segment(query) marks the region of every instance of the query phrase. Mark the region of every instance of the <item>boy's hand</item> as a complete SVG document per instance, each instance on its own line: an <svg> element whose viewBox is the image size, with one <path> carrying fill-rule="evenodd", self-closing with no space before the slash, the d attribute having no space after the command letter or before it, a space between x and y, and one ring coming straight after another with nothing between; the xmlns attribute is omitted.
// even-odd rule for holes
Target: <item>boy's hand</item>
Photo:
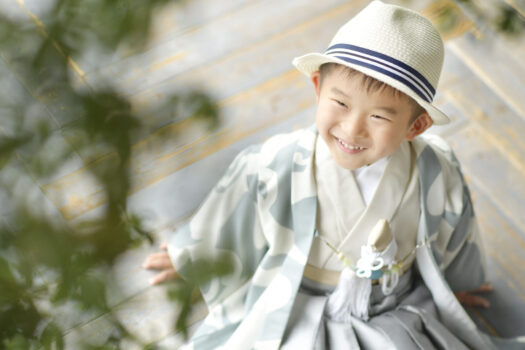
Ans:
<svg viewBox="0 0 525 350"><path fill-rule="evenodd" d="M479 293L490 292L493 290L493 286L488 282L475 289L470 291L456 292L454 293L456 297L461 304L465 306L474 307L479 307L488 308L490 305L489 301L485 298L474 294L475 293Z"/></svg>
<svg viewBox="0 0 525 350"><path fill-rule="evenodd" d="M158 270L162 271L149 280L150 284L155 285L171 279L174 279L178 277L178 274L173 266L170 258L167 251L167 244L162 244L159 248L163 250L162 252L150 254L146 259L142 265L142 268L147 269Z"/></svg>

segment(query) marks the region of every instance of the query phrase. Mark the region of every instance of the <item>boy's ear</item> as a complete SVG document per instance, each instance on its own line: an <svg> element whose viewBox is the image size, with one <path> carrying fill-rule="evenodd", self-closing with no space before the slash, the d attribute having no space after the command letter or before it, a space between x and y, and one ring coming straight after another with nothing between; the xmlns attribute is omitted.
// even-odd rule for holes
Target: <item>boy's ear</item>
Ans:
<svg viewBox="0 0 525 350"><path fill-rule="evenodd" d="M310 77L314 85L315 89L316 96L317 102L319 101L320 91L320 71L315 71L317 72L313 72Z"/></svg>
<svg viewBox="0 0 525 350"><path fill-rule="evenodd" d="M417 136L421 134L431 126L433 125L433 121L426 111L425 113L420 114L412 123L409 128L405 137L409 141L414 139Z"/></svg>

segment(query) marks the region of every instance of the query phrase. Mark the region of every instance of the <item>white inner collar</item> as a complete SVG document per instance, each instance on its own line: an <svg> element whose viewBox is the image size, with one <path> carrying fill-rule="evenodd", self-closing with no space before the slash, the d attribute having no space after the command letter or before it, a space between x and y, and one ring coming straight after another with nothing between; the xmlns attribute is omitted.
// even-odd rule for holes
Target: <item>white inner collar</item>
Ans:
<svg viewBox="0 0 525 350"><path fill-rule="evenodd" d="M369 165L359 168L352 171L357 182L364 201L368 206L378 186L379 182L388 162L389 157L385 157Z"/></svg>

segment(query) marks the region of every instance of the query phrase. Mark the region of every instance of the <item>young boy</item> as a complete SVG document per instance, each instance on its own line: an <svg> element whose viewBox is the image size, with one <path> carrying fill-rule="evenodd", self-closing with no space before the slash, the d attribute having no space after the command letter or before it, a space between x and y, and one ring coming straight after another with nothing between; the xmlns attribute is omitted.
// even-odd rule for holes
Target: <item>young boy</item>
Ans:
<svg viewBox="0 0 525 350"><path fill-rule="evenodd" d="M446 124L449 118L432 104L443 61L443 43L436 29L425 18L410 10L374 1L340 29L325 52L305 55L294 60L294 65L312 79L318 102L315 127L271 138L263 144L248 148L238 156L190 222L176 233L163 252L150 255L143 267L162 271L152 280L154 284L186 274L192 262L202 258L229 256L235 263L235 273L202 286L202 294L209 307L209 313L188 348L259 349L289 348L343 349L495 349L490 338L479 331L458 302L478 306L488 306L486 300L464 291L486 291L483 254L469 193L451 149L438 137L418 137L433 124Z"/></svg>

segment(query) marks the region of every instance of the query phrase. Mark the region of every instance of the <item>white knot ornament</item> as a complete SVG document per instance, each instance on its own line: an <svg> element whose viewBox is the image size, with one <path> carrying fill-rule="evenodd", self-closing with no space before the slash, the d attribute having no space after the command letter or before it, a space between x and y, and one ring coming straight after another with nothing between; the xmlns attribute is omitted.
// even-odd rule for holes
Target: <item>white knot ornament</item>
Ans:
<svg viewBox="0 0 525 350"><path fill-rule="evenodd" d="M396 262L395 258L397 251L397 243L393 238L384 251L378 252L376 251L369 245L361 247L361 256L356 265L356 275L361 278L376 279L383 277L384 273L382 269L386 266L389 271Z"/></svg>

